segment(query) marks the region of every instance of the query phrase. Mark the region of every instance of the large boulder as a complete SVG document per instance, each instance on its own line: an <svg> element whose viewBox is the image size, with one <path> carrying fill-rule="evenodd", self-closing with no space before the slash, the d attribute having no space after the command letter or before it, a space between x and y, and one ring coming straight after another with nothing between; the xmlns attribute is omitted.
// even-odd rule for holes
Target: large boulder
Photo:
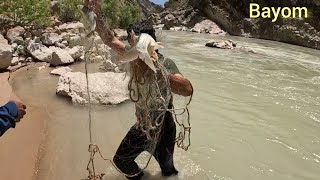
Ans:
<svg viewBox="0 0 320 180"><path fill-rule="evenodd" d="M204 20L196 24L195 25L191 30L193 32L203 33L218 34L224 34L225 32L214 22L210 20Z"/></svg>
<svg viewBox="0 0 320 180"><path fill-rule="evenodd" d="M62 39L57 33L44 33L43 35L42 33L41 40L44 45L51 46L57 44L55 43L59 43L63 40Z"/></svg>
<svg viewBox="0 0 320 180"><path fill-rule="evenodd" d="M28 52L33 56L36 60L46 62L50 62L52 58L52 55L53 51L44 45L36 39L35 39L31 41L27 47Z"/></svg>
<svg viewBox="0 0 320 180"><path fill-rule="evenodd" d="M90 95L91 103L96 104L118 104L125 101L129 99L128 93L127 86L129 79L127 76L125 79L125 73L120 73L106 72L104 73L97 73L89 74L89 83ZM72 102L82 104L88 103L88 97L86 81L86 77L84 73L80 72L69 72L61 76L60 76L58 84L56 88L56 92L58 95L67 96L72 98Z"/></svg>
<svg viewBox="0 0 320 180"><path fill-rule="evenodd" d="M74 60L68 52L64 50L60 49L55 49L57 50L54 50L52 54L52 58L50 62L50 65L53 66L57 66L70 64L74 62Z"/></svg>
<svg viewBox="0 0 320 180"><path fill-rule="evenodd" d="M12 55L13 50L11 46L9 45L7 40L0 34L0 69L5 69L7 68L11 65Z"/></svg>
<svg viewBox="0 0 320 180"><path fill-rule="evenodd" d="M25 29L23 27L19 26L13 28L8 30L6 36L10 43L14 43L21 44L23 43L23 39L22 35L23 36L25 32Z"/></svg>
<svg viewBox="0 0 320 180"><path fill-rule="evenodd" d="M169 29L172 27L176 26L176 25L180 23L176 22L179 20L174 16L175 15L169 14L165 16L164 19L164 23L166 28Z"/></svg>

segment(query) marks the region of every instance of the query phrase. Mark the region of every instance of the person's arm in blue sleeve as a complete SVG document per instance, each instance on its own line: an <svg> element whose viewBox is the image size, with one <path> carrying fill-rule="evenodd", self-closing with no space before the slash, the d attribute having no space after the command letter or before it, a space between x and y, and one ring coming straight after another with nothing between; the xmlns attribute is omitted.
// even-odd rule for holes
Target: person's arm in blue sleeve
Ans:
<svg viewBox="0 0 320 180"><path fill-rule="evenodd" d="M15 102L10 101L5 105L0 107L0 136L2 136L7 130L11 128L15 128L16 122L17 117L18 119L18 114L19 110Z"/></svg>

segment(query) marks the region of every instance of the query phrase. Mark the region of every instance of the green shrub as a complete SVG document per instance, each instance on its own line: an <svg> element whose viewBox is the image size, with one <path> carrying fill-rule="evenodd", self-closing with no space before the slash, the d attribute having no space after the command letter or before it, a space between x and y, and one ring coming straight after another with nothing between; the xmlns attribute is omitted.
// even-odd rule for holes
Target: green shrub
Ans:
<svg viewBox="0 0 320 180"><path fill-rule="evenodd" d="M141 10L138 5L135 5L129 2L127 2L123 5L120 4L118 0L104 0L102 4L102 15L106 20L111 27L114 28L118 27L123 28L127 28L129 24L139 21L141 18Z"/></svg>
<svg viewBox="0 0 320 180"><path fill-rule="evenodd" d="M59 19L63 22L79 21L81 17L81 14L79 10L78 5L80 5L84 2L81 0L59 0L59 11L58 13Z"/></svg>
<svg viewBox="0 0 320 180"><path fill-rule="evenodd" d="M119 27L124 28L128 27L128 25L137 21L141 19L141 10L138 5L133 4L128 1L122 5L120 4L119 0L103 0L101 6L101 13L104 18L108 23L111 28L115 28ZM81 14L79 11L78 7L82 2L82 0L60 0L59 3L60 4L59 9L59 13L58 15L60 20L64 22L75 21L80 20L81 16Z"/></svg>
<svg viewBox="0 0 320 180"><path fill-rule="evenodd" d="M120 9L120 5L118 1L119 0L103 0L103 2L101 6L101 9L102 15L105 19L109 25L110 26L113 28L118 27L119 23Z"/></svg>
<svg viewBox="0 0 320 180"><path fill-rule="evenodd" d="M13 24L10 25L14 26L18 25L23 26L29 25L38 26L45 26L49 25L49 19L50 15L49 10L50 0L1 0L0 7L0 13L2 17L8 18L12 20Z"/></svg>
<svg viewBox="0 0 320 180"><path fill-rule="evenodd" d="M134 23L140 20L141 18L141 8L140 10L139 6L129 3L127 3L121 8L120 13L120 17L119 26L126 29L129 25Z"/></svg>

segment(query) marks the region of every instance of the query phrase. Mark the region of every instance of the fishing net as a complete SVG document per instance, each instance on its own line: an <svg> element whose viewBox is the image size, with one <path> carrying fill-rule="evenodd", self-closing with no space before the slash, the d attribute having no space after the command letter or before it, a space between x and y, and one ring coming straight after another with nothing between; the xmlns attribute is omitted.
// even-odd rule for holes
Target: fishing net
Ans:
<svg viewBox="0 0 320 180"><path fill-rule="evenodd" d="M137 176L142 170L146 169L153 155L159 163L163 161L160 151L167 150L159 148L161 144L170 141L170 132L176 132L175 126L177 125L177 133L174 135L172 143L185 150L188 150L190 143L190 130L191 130L189 109L188 109L192 96L188 97L180 96L172 93L169 76L170 73L165 65L166 58L154 60L155 71L150 68L140 59L125 62L126 67L126 76L130 77L128 88L130 100L135 103L135 117L136 123L130 129L128 133L124 138L114 157L104 157L95 141L92 135L94 131L92 124L94 124L94 118L91 113L90 95L89 98L89 122L90 144L89 146L90 158L87 168L89 175L87 179L102 179L104 174L98 174L95 172L94 157L98 153L102 159L108 161L122 174L128 177ZM84 22L88 30L85 37L86 41L85 47L86 75L88 75L88 63L94 51L93 49L99 47L95 42L93 35L96 24L93 20L96 15L89 11L84 13ZM132 162L142 152L149 152L140 160L138 168L137 164ZM90 83L87 77L87 91L90 92ZM103 54L101 55L107 62L109 57Z"/></svg>

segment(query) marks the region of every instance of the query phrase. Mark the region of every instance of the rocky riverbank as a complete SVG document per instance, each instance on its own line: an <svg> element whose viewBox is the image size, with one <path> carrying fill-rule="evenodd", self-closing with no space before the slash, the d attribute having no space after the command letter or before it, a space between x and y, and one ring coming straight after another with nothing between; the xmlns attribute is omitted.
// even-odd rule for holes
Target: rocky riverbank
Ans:
<svg viewBox="0 0 320 180"><path fill-rule="evenodd" d="M29 27L22 27L18 26L11 29L4 33L6 35L0 35L0 69L7 69L12 71L27 63L34 62L45 62L53 66L62 66L74 63L75 62L84 60L85 44L88 44L92 41L84 38L84 27L82 23L78 22L70 22L52 28L33 30L27 28ZM116 71L116 65L111 60L111 55L110 48L104 45L100 37L95 35L93 38L95 47L89 58L93 61L98 61L103 62L104 65L110 65L106 69ZM122 32L118 30L118 35Z"/></svg>
<svg viewBox="0 0 320 180"><path fill-rule="evenodd" d="M92 41L94 42L88 57L89 63L94 62L101 64L100 69L108 72L101 74L107 81L98 81L92 86L93 96L92 103L105 104L117 104L128 99L127 91L124 84L127 80L120 84L118 84L119 88L114 86L115 90L112 90L110 81L115 78L120 79L125 76L122 74L120 75L122 68L117 65L117 57L113 51L108 46L104 45L100 37L95 34L91 39L85 38L85 32L84 25L79 22L70 22L49 28L35 30L19 26L9 29L2 36L0 33L0 70L12 72L24 66L41 62L44 63L39 69L46 66L57 67L52 74L62 75L57 86L57 94L59 95L72 97L73 101L82 104L87 102L87 97L85 97L86 88L86 84L84 80L84 74L71 74L64 76L66 71L71 71L71 69L66 70L63 66L67 66L79 62L83 62L85 53L88 49ZM115 29L114 32L121 40L126 39L126 32L120 29ZM107 93L100 88L111 89ZM95 85L100 82L101 88ZM62 73L59 67L63 67ZM78 84L77 87L72 85ZM95 97L98 97L97 102ZM79 87L81 91L78 92ZM81 81L76 81L81 79ZM71 87L76 87L75 89ZM105 92L105 94L100 93Z"/></svg>

